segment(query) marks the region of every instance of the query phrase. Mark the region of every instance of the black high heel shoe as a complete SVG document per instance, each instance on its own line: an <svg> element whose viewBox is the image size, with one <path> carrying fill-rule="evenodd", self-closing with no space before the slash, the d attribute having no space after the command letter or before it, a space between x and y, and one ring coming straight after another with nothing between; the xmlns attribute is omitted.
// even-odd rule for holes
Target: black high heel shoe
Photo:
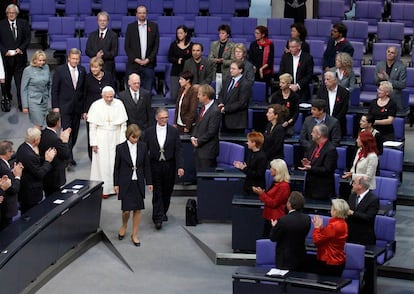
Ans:
<svg viewBox="0 0 414 294"><path fill-rule="evenodd" d="M123 240L125 236L126 235L122 235L118 233L118 238L119 240Z"/></svg>
<svg viewBox="0 0 414 294"><path fill-rule="evenodd" d="M140 247L141 243L142 242L135 242L132 235L131 236L131 240L133 244L137 247Z"/></svg>

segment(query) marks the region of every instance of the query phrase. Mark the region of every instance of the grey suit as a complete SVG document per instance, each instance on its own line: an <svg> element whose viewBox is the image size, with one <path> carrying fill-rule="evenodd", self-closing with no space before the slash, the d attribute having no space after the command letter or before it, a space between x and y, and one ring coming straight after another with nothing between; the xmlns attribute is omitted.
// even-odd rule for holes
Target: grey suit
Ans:
<svg viewBox="0 0 414 294"><path fill-rule="evenodd" d="M391 99L396 103L398 111L403 111L402 100L402 90L406 87L406 83L407 71L406 66L402 62L397 60L394 63L392 67L391 72L389 76L389 80L393 87L393 91L391 95ZM386 61L379 61L376 66L374 79L377 85L385 79L379 79L378 74L381 73L386 72Z"/></svg>

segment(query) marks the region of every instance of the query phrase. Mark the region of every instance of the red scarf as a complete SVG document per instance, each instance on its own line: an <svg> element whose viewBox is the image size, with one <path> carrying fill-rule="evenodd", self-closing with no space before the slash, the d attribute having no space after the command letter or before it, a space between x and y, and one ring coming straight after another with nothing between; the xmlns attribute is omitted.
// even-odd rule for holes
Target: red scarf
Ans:
<svg viewBox="0 0 414 294"><path fill-rule="evenodd" d="M264 47L263 58L262 62L262 66L266 64L268 64L270 49L270 44L272 44L272 43L269 39L265 38L263 43L258 41L257 40L257 44L259 47L262 46ZM272 68L269 66L263 70L263 74L267 75L273 73L273 68Z"/></svg>

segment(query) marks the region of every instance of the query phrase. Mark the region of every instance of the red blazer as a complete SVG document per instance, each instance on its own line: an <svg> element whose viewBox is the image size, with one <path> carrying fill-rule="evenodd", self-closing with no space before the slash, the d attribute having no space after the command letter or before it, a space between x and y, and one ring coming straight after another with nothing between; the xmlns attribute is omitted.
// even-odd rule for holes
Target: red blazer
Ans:
<svg viewBox="0 0 414 294"><path fill-rule="evenodd" d="M286 214L286 205L288 198L290 194L290 186L288 182L275 182L271 189L266 192L264 192L259 196L261 201L264 203L264 207L262 215L264 219L269 220L275 219L278 220Z"/></svg>
<svg viewBox="0 0 414 294"><path fill-rule="evenodd" d="M313 232L313 241L317 248L317 259L325 262L329 265L339 265L344 264L346 259L344 247L348 234L348 227L346 222L344 219L332 217L329 221L326 227L322 228L315 228Z"/></svg>

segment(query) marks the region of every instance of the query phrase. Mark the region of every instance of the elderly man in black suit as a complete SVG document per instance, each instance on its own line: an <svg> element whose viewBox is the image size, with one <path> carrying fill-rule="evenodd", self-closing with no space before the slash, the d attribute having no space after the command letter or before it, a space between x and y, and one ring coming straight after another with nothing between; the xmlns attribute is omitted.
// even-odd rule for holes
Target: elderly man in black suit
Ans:
<svg viewBox="0 0 414 294"><path fill-rule="evenodd" d="M5 86L2 90L4 96L4 93L10 101L12 99L11 86L12 78L14 78L17 91L18 107L21 112L22 110L21 93L21 83L23 71L27 64L27 49L30 44L31 38L31 30L26 20L16 18L19 13L19 9L18 6L14 4L7 5L6 12L7 18L0 21L0 48L5 68Z"/></svg>
<svg viewBox="0 0 414 294"><path fill-rule="evenodd" d="M341 134L346 136L346 116L348 109L349 93L347 89L338 84L338 80L335 72L329 71L324 73L324 85L318 89L317 95L318 99L322 99L326 101L326 113L335 118L339 121L341 129Z"/></svg>
<svg viewBox="0 0 414 294"><path fill-rule="evenodd" d="M87 41L85 53L91 58L96 56L102 58L104 61L104 70L111 73L114 78L115 76L115 62L114 60L118 53L118 37L116 33L108 28L109 20L110 17L108 13L104 11L102 11L97 14L98 29L90 34Z"/></svg>
<svg viewBox="0 0 414 294"><path fill-rule="evenodd" d="M84 111L84 88L86 73L85 68L78 63L80 63L81 53L79 49L73 48L69 50L68 63L57 67L53 76L52 89L52 107L54 112L60 113L61 119L61 125L63 129L71 128L71 133L69 141L69 146L71 151L69 164L75 166L76 162L73 157L73 149L77 140L79 129L81 116Z"/></svg>
<svg viewBox="0 0 414 294"><path fill-rule="evenodd" d="M156 58L159 47L159 32L157 24L147 19L147 8L142 5L137 7L136 13L137 21L129 24L126 31L125 38L125 51L128 57L127 68L127 74L133 73L137 73L141 76L142 82L142 87L151 92L155 73L154 69L156 65Z"/></svg>
<svg viewBox="0 0 414 294"><path fill-rule="evenodd" d="M244 72L244 62L240 60L234 60L230 66L230 78L224 81L218 100L218 106L223 116L222 132L235 132L244 134L245 130L248 126L248 111L249 101L252 95L252 83L245 78L243 74Z"/></svg>
<svg viewBox="0 0 414 294"><path fill-rule="evenodd" d="M153 119L151 107L151 93L147 90L141 87L141 79L138 74L132 73L129 77L128 82L129 88L120 93L119 96L120 99L123 103L127 112L128 118L127 124L137 124L142 131L149 127L149 126L153 125Z"/></svg>
<svg viewBox="0 0 414 294"><path fill-rule="evenodd" d="M148 147L153 183L153 197L152 201L153 207L153 211L152 218L157 230L161 229L163 221L168 221L167 213L170 205L171 193L172 195L176 174L181 178L184 174L184 163L181 142L178 130L172 126L168 124L168 110L165 108L158 108L156 114L157 124L145 130L142 140L146 142Z"/></svg>
<svg viewBox="0 0 414 294"><path fill-rule="evenodd" d="M335 147L328 139L328 127L323 124L318 124L314 126L311 134L314 146L310 154L301 160L303 167L299 167L300 170L306 171L305 186L305 196L310 198L322 200L328 200L335 196L335 187L334 174L337 164L338 155Z"/></svg>
<svg viewBox="0 0 414 294"><path fill-rule="evenodd" d="M298 191L293 191L289 197L286 206L289 213L278 220L271 220L272 226L270 237L272 241L277 242L276 249L275 264L278 269L282 269L299 271L304 270L306 259L305 239L310 229L311 221L309 216L301 212L304 206L305 199Z"/></svg>
<svg viewBox="0 0 414 294"><path fill-rule="evenodd" d="M41 138L39 145L39 153L41 157L44 157L46 151L50 148L56 148L57 154L52 162L52 168L44 178L43 182L45 195L46 197L60 190L60 187L66 183L66 173L65 171L66 163L70 158L70 149L68 143L71 131L70 128L62 131L59 137L58 133L60 129L60 114L55 112L51 111L47 114L46 119L47 127L42 131Z"/></svg>
<svg viewBox="0 0 414 294"><path fill-rule="evenodd" d="M326 125L328 129L328 138L330 142L332 142L335 147L339 145L341 137L341 133L339 121L335 118L330 116L326 113L326 101L321 99L313 99L312 102L311 115L306 118L302 126L300 137L300 141L301 145L304 150L305 156L309 156L313 146L313 140L311 134L314 126L322 123Z"/></svg>
<svg viewBox="0 0 414 294"><path fill-rule="evenodd" d="M195 126L191 138L191 142L195 150L195 164L197 171L204 168L217 167L217 157L219 153L219 132L221 117L221 113L217 105L214 100L215 96L214 89L209 85L204 85L199 86L198 97L199 101L202 105L199 116L198 121Z"/></svg>
<svg viewBox="0 0 414 294"><path fill-rule="evenodd" d="M22 175L23 167L22 163L14 163L13 167L12 169L9 162L14 152L13 149L13 143L10 141L2 141L0 144L0 178L7 176L11 181L11 186L4 191L4 200L1 206L1 215L0 230L4 229L7 226L12 222L12 218L18 213L18 194L20 187L20 179Z"/></svg>
<svg viewBox="0 0 414 294"><path fill-rule="evenodd" d="M289 73L293 78L292 84L290 85L290 89L294 92L298 94L301 102L311 100L311 94L309 90L309 85L312 81L314 64L313 57L309 53L301 51L301 41L295 38L291 38L288 43L289 49L290 52L283 55L281 60L279 74Z"/></svg>
<svg viewBox="0 0 414 294"><path fill-rule="evenodd" d="M21 179L21 183L18 198L22 214L42 201L44 196L43 193L43 181L45 176L52 168L52 162L57 153L55 148L48 148L45 153L43 161L39 155L39 150L38 146L41 138L41 131L36 128L29 128L26 133L25 142L20 145L16 153L16 161L22 163L24 167L24 170Z"/></svg>

